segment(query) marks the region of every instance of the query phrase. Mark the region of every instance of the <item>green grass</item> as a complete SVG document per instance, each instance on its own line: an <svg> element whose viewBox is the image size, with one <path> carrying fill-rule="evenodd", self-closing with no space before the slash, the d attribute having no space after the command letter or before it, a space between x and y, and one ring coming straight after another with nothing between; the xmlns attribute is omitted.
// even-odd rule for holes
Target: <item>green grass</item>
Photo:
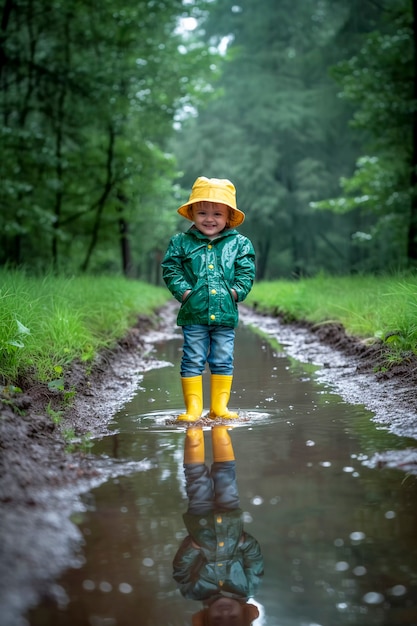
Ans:
<svg viewBox="0 0 417 626"><path fill-rule="evenodd" d="M119 277L76 277L71 279L49 276L42 278L30 277L19 271L0 270L0 385L14 385L25 376L43 382L59 389L65 369L75 360L91 362L100 350L114 346L126 333L140 314L150 315L171 297L166 289ZM245 303L265 312L277 312L289 320L304 319L317 324L332 321L341 322L348 333L368 339L383 339L396 359L408 352L417 353L417 275L336 277L319 276L295 281L257 282Z"/></svg>
<svg viewBox="0 0 417 626"><path fill-rule="evenodd" d="M280 313L286 320L307 320L314 323L340 322L349 334L366 339L381 339L397 354L409 351L417 354L417 276L411 274L394 276L362 276L330 277L322 276L294 281L276 281L256 283L246 301L251 306L256 305L259 311Z"/></svg>
<svg viewBox="0 0 417 626"><path fill-rule="evenodd" d="M150 315L170 297L166 289L118 277L78 277L70 279L51 276L43 278L28 277L23 272L0 270L0 384L14 384L22 377L29 376L35 380L52 383L61 377L66 367L76 359L87 362L92 360L101 349L114 346L134 323L139 314Z"/></svg>

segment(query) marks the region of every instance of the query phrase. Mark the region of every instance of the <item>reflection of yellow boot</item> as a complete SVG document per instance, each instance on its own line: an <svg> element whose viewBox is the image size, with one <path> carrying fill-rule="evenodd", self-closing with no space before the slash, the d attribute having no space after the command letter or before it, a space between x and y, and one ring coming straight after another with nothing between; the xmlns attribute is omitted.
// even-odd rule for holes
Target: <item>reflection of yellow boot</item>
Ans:
<svg viewBox="0 0 417 626"><path fill-rule="evenodd" d="M214 426L211 430L212 439L213 459L214 462L220 462L231 461L235 459L232 443L227 426Z"/></svg>
<svg viewBox="0 0 417 626"><path fill-rule="evenodd" d="M197 376L182 378L181 379L184 399L186 407L186 412L178 416L178 420L182 421L193 422L199 419L202 413L203 407L203 398L202 375Z"/></svg>
<svg viewBox="0 0 417 626"><path fill-rule="evenodd" d="M185 440L184 451L184 464L193 463L204 463L205 457L204 441L204 437L202 428L191 427L187 429Z"/></svg>
<svg viewBox="0 0 417 626"><path fill-rule="evenodd" d="M240 416L234 412L230 412L227 407L227 404L229 400L233 377L230 375L223 375L211 374L211 405L209 417L213 419L217 417L229 419L236 419Z"/></svg>

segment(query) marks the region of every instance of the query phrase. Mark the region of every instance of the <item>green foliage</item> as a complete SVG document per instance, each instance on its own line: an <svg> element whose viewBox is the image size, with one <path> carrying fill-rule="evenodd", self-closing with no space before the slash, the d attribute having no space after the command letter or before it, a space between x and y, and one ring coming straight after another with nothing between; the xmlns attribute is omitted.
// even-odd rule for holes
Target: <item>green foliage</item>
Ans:
<svg viewBox="0 0 417 626"><path fill-rule="evenodd" d="M174 229L185 227L174 213L198 175L230 177L237 186L239 204L248 216L241 230L252 238L257 252L259 279L330 272L377 271L404 267L414 241L412 224L417 224L413 176L415 160L411 129L417 115L413 94L413 33L410 0L359 1L301 0L241 0L212 0L144 2L105 0L100 2L21 0L4 4L0 62L0 265L27 266L34 273L56 272L122 274L159 284L161 256ZM177 31L179 17L195 17L198 27L186 33ZM84 354L87 361L93 353L86 347Z"/></svg>
<svg viewBox="0 0 417 626"><path fill-rule="evenodd" d="M362 11L360 20L351 19L355 9L341 2L292 1L274 2L267 0L257 3L246 0L237 5L231 0L214 3L205 26L209 41L220 42L222 36L230 38L218 84L218 96L199 109L199 115L185 123L175 145L184 175L181 182L188 189L197 175L226 176L236 184L239 205L247 214L241 231L253 240L257 255L257 273L259 279L283 276L313 274L322 269L345 272L356 267L356 242L349 237L352 231L351 218L343 215L320 215L311 209L311 203L338 191L339 177L351 172L357 152L356 140L348 126L350 107L337 96L337 86L328 73L329 66L341 59L346 48L337 46L338 35L349 19L362 27L368 10ZM349 32L350 42L355 39L356 31Z"/></svg>
<svg viewBox="0 0 417 626"><path fill-rule="evenodd" d="M65 388L64 379L65 369L76 359L85 362L92 361L100 349L114 346L134 323L139 313L149 315L166 301L168 294L166 290L143 283L122 278L84 277L70 279L48 276L42 279L30 277L21 272L0 270L0 320L10 319L13 323L0 325L0 369L3 383L16 382L20 376L31 376L47 384L51 391L62 392L65 401L70 403L74 391ZM20 347L5 348L16 330L15 319L19 319L23 328L30 328L30 333L24 333L25 340Z"/></svg>
<svg viewBox="0 0 417 626"><path fill-rule="evenodd" d="M364 156L357 160L357 169L351 178L342 177L340 183L345 195L335 200L330 200L312 203L313 208L326 209L342 213L349 212L359 207L363 212L374 212L382 215L386 213L386 205L390 205L392 214L401 213L403 219L410 200L409 189L398 190L396 186L399 178L398 163L389 162L377 157Z"/></svg>
<svg viewBox="0 0 417 626"><path fill-rule="evenodd" d="M356 169L351 177L342 177L340 183L342 195L334 199L311 202L312 208L340 213L346 213L353 210L374 216L366 233L357 232L353 235L360 238L369 251L370 261L362 268L366 270L386 269L390 266L403 267L408 263L408 254L413 246L409 239L412 215L412 170L415 166L412 139L413 116L416 110L414 95L414 67L413 62L414 40L417 36L413 31L411 3L405 0L386 3L385 20L380 23L379 28L366 37L360 50L357 54L335 66L332 73L342 87L341 97L353 102L356 106L351 123L352 127L366 132L368 136L367 155L357 159Z"/></svg>
<svg viewBox="0 0 417 626"><path fill-rule="evenodd" d="M51 401L49 401L45 409L47 414L51 419L54 424L57 425L61 424L63 415L63 411L59 410L53 409Z"/></svg>
<svg viewBox="0 0 417 626"><path fill-rule="evenodd" d="M76 435L73 429L65 429L63 432L64 438L67 443L66 446L66 452L69 453L79 452L83 454L88 454L91 450L94 444L92 440L92 435L90 432L86 433L80 437L76 437Z"/></svg>
<svg viewBox="0 0 417 626"><path fill-rule="evenodd" d="M10 384L11 385L1 386L0 384L0 409L2 405L10 406L15 413L19 415L24 415L24 410L19 407L16 400L22 392L22 389L16 385Z"/></svg>
<svg viewBox="0 0 417 626"><path fill-rule="evenodd" d="M7 3L3 10L0 73L0 148L2 155L0 163L0 264L27 265L33 270L44 271L51 266L71 272L90 269L146 276L147 266L156 261L152 255L159 249L158 237L153 242L148 236L158 222L160 231L167 215L166 233L170 228L169 213L172 207L172 180L176 172L175 161L165 148L177 110L186 102L200 102L202 86L211 74L212 55L201 45L188 45L176 30L179 17L189 11L180 0L156 3L125 1L122 6L114 0L90 2L52 0L48 4L35 0ZM122 259L122 242L130 255Z"/></svg>
<svg viewBox="0 0 417 626"><path fill-rule="evenodd" d="M364 271L377 271L382 268L391 269L398 269L404 267L407 263L407 245L408 223L410 211L410 188L408 182L400 187L399 182L405 171L404 162L385 160L377 157L363 156L358 161L356 170L351 178L342 177L340 183L344 195L338 198L310 203L314 210L325 210L343 214L359 210L362 214L376 215L378 219L372 219L364 230L356 230L351 233L352 241L367 251L366 259L362 259L360 267Z"/></svg>
<svg viewBox="0 0 417 626"><path fill-rule="evenodd" d="M2 337L2 341L0 344L0 351L11 355L19 349L24 348L24 344L25 336L30 334L30 330L23 325L18 319L11 320L10 315L8 311L3 311L3 315L0 324L3 328ZM7 297L4 295L0 297Z"/></svg>
<svg viewBox="0 0 417 626"><path fill-rule="evenodd" d="M352 126L370 131L372 144L382 149L392 150L393 145L400 151L407 151L410 147L410 117L414 109L413 97L413 37L411 4L407 1L397 0L395 15L389 7L385 14L385 22L380 24L381 30L370 33L365 39L357 55L339 63L332 72L336 79L343 87L342 97L355 102L359 105L353 116Z"/></svg>

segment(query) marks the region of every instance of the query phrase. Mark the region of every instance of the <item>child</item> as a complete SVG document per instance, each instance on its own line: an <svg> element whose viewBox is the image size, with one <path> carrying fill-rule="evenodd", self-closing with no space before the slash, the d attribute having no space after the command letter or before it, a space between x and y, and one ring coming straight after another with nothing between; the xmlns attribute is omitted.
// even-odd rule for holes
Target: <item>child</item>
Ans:
<svg viewBox="0 0 417 626"><path fill-rule="evenodd" d="M213 461L211 471L205 463L204 434L202 429L193 426L186 431L184 450L184 470L189 504L183 520L189 534L182 542L173 560L173 576L185 598L202 601L204 609L193 615L193 626L227 625L248 626L259 614L256 605L247 602L257 588L263 575L263 559L259 544L256 539L244 530L236 479L236 463L232 443L226 426L214 426L211 430Z"/></svg>
<svg viewBox="0 0 417 626"><path fill-rule="evenodd" d="M180 214L194 223L187 232L177 234L172 237L162 263L163 278L170 291L181 304L176 323L182 327L184 340L180 374L186 410L178 419L182 421L193 422L200 418L203 408L202 375L207 360L211 373L211 404L209 418L237 418L238 414L227 409L232 384L235 328L238 323L238 310L237 303L245 299L251 289L255 275L255 254L251 241L235 230L244 220L245 214L237 208L235 187L229 180L200 177L194 183L189 200L177 210Z"/></svg>

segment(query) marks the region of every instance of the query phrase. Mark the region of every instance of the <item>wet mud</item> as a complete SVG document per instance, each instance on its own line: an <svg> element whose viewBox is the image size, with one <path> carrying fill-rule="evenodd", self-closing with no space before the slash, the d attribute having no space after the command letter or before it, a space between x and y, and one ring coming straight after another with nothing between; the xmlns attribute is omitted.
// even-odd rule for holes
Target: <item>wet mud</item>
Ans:
<svg viewBox="0 0 417 626"><path fill-rule="evenodd" d="M89 437L105 437L113 416L135 393L144 372L160 366L153 356L153 346L158 340L171 338L175 328L176 305L170 302L155 320L142 318L115 350L101 355L87 377L85 367L77 363L67 375L66 388L77 391L72 404L67 407L60 423L55 423L45 411L46 404L58 412L62 398L41 386L20 381L25 393L2 397L0 407L0 529L1 537L0 560L0 605L4 626L26 626L24 614L44 596L52 596L59 603L59 588L54 586L54 581L65 568L76 566L74 554L83 540L70 518L83 508L81 495L112 477L146 469L146 463L126 463L87 454ZM417 439L417 358L409 356L403 362L388 369L382 367L384 353L383 344L371 344L347 335L340 325L283 324L280 319L241 308L241 319L284 347L284 352L296 360L317 365L316 377L333 388L346 402L363 405L374 413L373 419L394 433ZM373 467L395 467L417 475L417 455L415 447L402 451L387 451L367 461ZM75 434L75 451L68 452L68 434L72 430Z"/></svg>

